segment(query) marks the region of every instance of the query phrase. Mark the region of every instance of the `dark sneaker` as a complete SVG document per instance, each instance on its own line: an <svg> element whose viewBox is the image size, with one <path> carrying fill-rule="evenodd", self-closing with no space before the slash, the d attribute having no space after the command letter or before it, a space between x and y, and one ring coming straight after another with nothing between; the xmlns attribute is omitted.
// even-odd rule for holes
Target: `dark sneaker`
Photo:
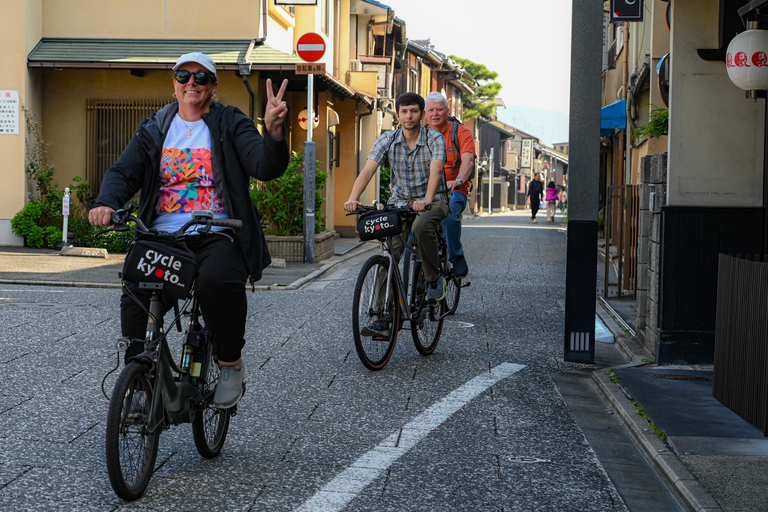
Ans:
<svg viewBox="0 0 768 512"><path fill-rule="evenodd" d="M236 405L243 395L243 383L245 375L244 363L239 371L232 365L222 366L213 401L213 405L220 409L227 409Z"/></svg>
<svg viewBox="0 0 768 512"><path fill-rule="evenodd" d="M444 299L446 291L446 285L444 277L439 277L435 282L429 283L427 291L427 300L436 302Z"/></svg>
<svg viewBox="0 0 768 512"><path fill-rule="evenodd" d="M146 397L144 392L135 391L132 393L128 392L124 398L123 409L125 416L125 421L129 423L139 423L144 422L146 405Z"/></svg>
<svg viewBox="0 0 768 512"><path fill-rule="evenodd" d="M465 278L469 275L469 271L467 263L464 255L460 255L453 264L454 271L454 275L459 279Z"/></svg>
<svg viewBox="0 0 768 512"><path fill-rule="evenodd" d="M389 322L376 321L371 324L362 328L360 335L365 336L388 337L390 333L390 327Z"/></svg>

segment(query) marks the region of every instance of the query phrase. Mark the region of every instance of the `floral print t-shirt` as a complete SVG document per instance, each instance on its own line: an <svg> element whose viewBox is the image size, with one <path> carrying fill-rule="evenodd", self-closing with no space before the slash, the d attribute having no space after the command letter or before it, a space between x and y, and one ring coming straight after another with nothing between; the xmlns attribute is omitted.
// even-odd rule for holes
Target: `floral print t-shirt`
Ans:
<svg viewBox="0 0 768 512"><path fill-rule="evenodd" d="M188 221L193 210L208 210L214 212L215 218L227 218L224 206L217 191L212 169L211 146L211 137L209 129L202 120L190 123L183 120L177 114L172 122L163 146L160 169L161 184L159 194L158 215L152 226L163 231L175 231Z"/></svg>

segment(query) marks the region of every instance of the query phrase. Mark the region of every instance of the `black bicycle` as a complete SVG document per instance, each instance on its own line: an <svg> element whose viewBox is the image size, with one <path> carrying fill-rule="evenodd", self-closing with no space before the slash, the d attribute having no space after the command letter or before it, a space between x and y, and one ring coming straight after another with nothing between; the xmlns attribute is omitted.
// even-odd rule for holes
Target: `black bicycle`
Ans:
<svg viewBox="0 0 768 512"><path fill-rule="evenodd" d="M224 236L230 236L210 230L213 225L239 229L243 222L232 219L214 219L212 212L198 211L192 212L192 219L175 233L163 233L150 230L133 214L135 207L113 213L114 227L104 231L135 229L135 237L126 259L122 277L124 289L126 280L137 284L139 288L151 291L145 339L122 339L117 344L124 349L135 343L142 343L145 350L127 361L114 386L107 416L106 441L106 461L110 482L116 494L126 500L134 500L142 496L152 476L158 450L160 433L171 426L191 422L195 446L202 457L213 458L219 454L227 436L230 420L237 412L236 406L229 409L218 409L211 404L220 373L216 354L203 324L199 304L193 292L193 284L197 271L196 262L183 242L186 231L194 226L197 233ZM187 317L187 327L182 336L182 352L180 364L175 362L169 348L168 334L163 325L163 295L184 300L180 309L176 301L172 324L182 331L181 318Z"/></svg>
<svg viewBox="0 0 768 512"><path fill-rule="evenodd" d="M360 206L355 213L359 215L358 230L362 240L377 240L381 243L382 253L371 257L362 266L354 289L352 324L356 350L361 361L366 368L376 371L384 367L392 355L399 330L408 322L417 351L424 356L433 353L439 342L445 318L450 314L446 300L430 301L427 297L427 282L425 278L419 253L412 236L406 242L402 238L402 227L407 222L411 222L418 214L410 206L378 205L373 207ZM396 236L403 243L404 249L402 275L394 255L393 241ZM444 240L441 236L440 250L442 260L447 262ZM441 273L447 280L449 264L441 265Z"/></svg>

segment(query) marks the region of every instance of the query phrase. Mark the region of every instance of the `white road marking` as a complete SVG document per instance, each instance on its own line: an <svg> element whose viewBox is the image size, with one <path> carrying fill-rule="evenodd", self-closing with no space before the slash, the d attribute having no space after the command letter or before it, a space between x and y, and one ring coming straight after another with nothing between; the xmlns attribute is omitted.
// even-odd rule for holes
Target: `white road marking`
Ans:
<svg viewBox="0 0 768 512"><path fill-rule="evenodd" d="M395 432L377 446L360 457L293 512L333 512L340 511L350 502L368 485L383 473L397 460L468 403L496 383L523 369L524 365L504 363L492 369L489 373L477 376L452 392L417 416L409 423L403 427L402 432Z"/></svg>

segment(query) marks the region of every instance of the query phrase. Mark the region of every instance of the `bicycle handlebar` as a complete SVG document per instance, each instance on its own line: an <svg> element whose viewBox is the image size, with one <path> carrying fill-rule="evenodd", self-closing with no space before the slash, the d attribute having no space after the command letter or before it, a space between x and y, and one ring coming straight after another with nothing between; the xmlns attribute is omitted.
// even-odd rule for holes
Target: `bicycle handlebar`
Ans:
<svg viewBox="0 0 768 512"><path fill-rule="evenodd" d="M391 204L383 204L381 209L377 205L371 206L361 205L353 212L348 212L346 216L365 213L371 211L386 210L399 212L402 215L417 215L420 213L413 209L411 205L399 206ZM431 209L431 205L426 205L427 210Z"/></svg>
<svg viewBox="0 0 768 512"><path fill-rule="evenodd" d="M203 232L208 231L205 229L213 226L217 226L235 229L241 228L243 224L242 220L236 219L214 219L212 211L196 210L192 212L192 218L188 221L178 230L167 235L176 236L184 235L188 228L196 225L200 225ZM136 225L136 229L142 233L150 233L151 231L143 222L142 220L134 215L136 208L134 205L130 205L123 209L112 212L111 221L114 227L98 232L96 236L109 231L118 230L122 227L127 227L128 222L132 222Z"/></svg>

